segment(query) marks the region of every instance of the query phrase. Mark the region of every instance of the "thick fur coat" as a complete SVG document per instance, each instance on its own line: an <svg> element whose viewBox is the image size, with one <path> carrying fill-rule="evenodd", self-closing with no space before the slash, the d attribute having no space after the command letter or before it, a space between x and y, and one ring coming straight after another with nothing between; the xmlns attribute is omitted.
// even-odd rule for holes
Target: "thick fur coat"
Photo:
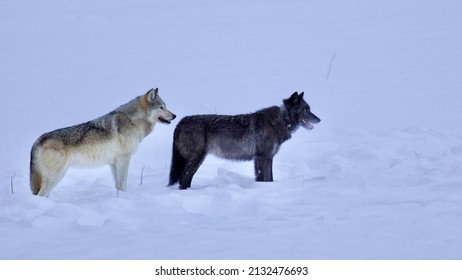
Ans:
<svg viewBox="0 0 462 280"><path fill-rule="evenodd" d="M115 182L116 189L126 191L128 169L131 157L135 152L140 142L153 131L156 122L168 123L176 117L173 113L167 110L164 102L158 94L158 89L151 89L146 94L139 96L102 117L80 124L46 133L39 137L33 145L31 152L30 169L30 180L31 190L34 195L48 196L52 190L59 182L69 168L73 166L88 167L110 165Z"/></svg>
<svg viewBox="0 0 462 280"><path fill-rule="evenodd" d="M293 93L290 98L283 100L283 105L266 108L253 113L230 116L226 115L198 115L185 117L178 124L174 133L172 159L169 182L170 186L178 182L181 189L189 188L193 177L205 158L209 153L225 159L236 160L254 160L256 181L273 181L272 165L274 156L278 151L282 143L291 138L292 134L301 126L311 130L314 124L319 123L320 119L312 113L309 106L303 98L303 94Z"/></svg>

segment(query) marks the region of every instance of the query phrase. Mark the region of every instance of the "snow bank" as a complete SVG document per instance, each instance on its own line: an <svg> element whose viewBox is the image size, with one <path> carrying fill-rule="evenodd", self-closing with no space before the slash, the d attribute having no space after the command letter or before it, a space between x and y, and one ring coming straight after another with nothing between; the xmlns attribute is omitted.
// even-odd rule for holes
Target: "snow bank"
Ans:
<svg viewBox="0 0 462 280"><path fill-rule="evenodd" d="M460 3L451 1L426 2L416 1L358 1L353 4L342 1L309 2L305 1L197 1L185 3L176 1L44 1L2 1L0 9L0 104L1 151L0 172L0 259L462 259L462 135L459 124L462 54ZM158 127L141 145L132 160L129 172L129 191L116 198L109 168L87 170L71 169L48 199L32 196L29 191L28 176L29 154L33 141L43 132L86 121L104 114L152 87L158 87L169 108L180 117L201 113L238 114L278 104L295 91L303 91L313 110L323 121L311 132L299 130L281 149L274 162L275 183L254 183L252 164L223 161L212 157L207 158L187 191L166 187L174 125Z"/></svg>

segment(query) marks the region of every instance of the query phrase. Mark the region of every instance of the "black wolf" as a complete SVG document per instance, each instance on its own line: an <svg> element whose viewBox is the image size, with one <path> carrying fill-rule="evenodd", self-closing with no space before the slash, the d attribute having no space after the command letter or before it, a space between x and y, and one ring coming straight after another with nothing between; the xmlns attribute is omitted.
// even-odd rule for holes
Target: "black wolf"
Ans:
<svg viewBox="0 0 462 280"><path fill-rule="evenodd" d="M273 181L272 165L274 156L278 151L281 144L290 138L293 133L301 126L307 129L313 129L313 124L319 123L320 119L310 111L310 107L303 98L304 93L295 92L288 99L284 99L280 107L274 106L257 111L253 113L230 116L226 115L200 115L188 116L182 119L175 128L173 146L169 185L179 182L180 189L189 189L193 177L208 153L214 154L219 157L232 160L254 160L256 181Z"/></svg>

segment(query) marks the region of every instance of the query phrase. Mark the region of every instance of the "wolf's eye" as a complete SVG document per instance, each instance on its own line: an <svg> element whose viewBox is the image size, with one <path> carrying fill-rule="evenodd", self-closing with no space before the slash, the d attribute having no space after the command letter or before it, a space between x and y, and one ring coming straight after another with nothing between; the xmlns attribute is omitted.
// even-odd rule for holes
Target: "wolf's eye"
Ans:
<svg viewBox="0 0 462 280"><path fill-rule="evenodd" d="M161 108L159 109L164 110L164 107L162 106L159 107Z"/></svg>

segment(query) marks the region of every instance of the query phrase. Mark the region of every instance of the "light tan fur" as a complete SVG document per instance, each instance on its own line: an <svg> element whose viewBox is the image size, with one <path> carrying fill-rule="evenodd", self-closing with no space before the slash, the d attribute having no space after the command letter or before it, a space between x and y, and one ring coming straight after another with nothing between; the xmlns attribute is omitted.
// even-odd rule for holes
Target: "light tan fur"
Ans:
<svg viewBox="0 0 462 280"><path fill-rule="evenodd" d="M140 98L140 106L146 111L148 107L149 101L148 103L149 97L149 92L144 95L144 96Z"/></svg>
<svg viewBox="0 0 462 280"><path fill-rule="evenodd" d="M152 89L146 93L136 98L106 115L89 122L74 126L57 130L44 134L34 143L31 153L31 176L30 180L32 193L41 196L48 196L53 188L57 185L69 168L74 166L85 167L94 167L110 164L117 190L126 191L128 168L131 156L135 153L140 142L153 130L155 123L160 122L168 123L175 118L174 114L167 110L165 104L158 95L158 89Z"/></svg>

